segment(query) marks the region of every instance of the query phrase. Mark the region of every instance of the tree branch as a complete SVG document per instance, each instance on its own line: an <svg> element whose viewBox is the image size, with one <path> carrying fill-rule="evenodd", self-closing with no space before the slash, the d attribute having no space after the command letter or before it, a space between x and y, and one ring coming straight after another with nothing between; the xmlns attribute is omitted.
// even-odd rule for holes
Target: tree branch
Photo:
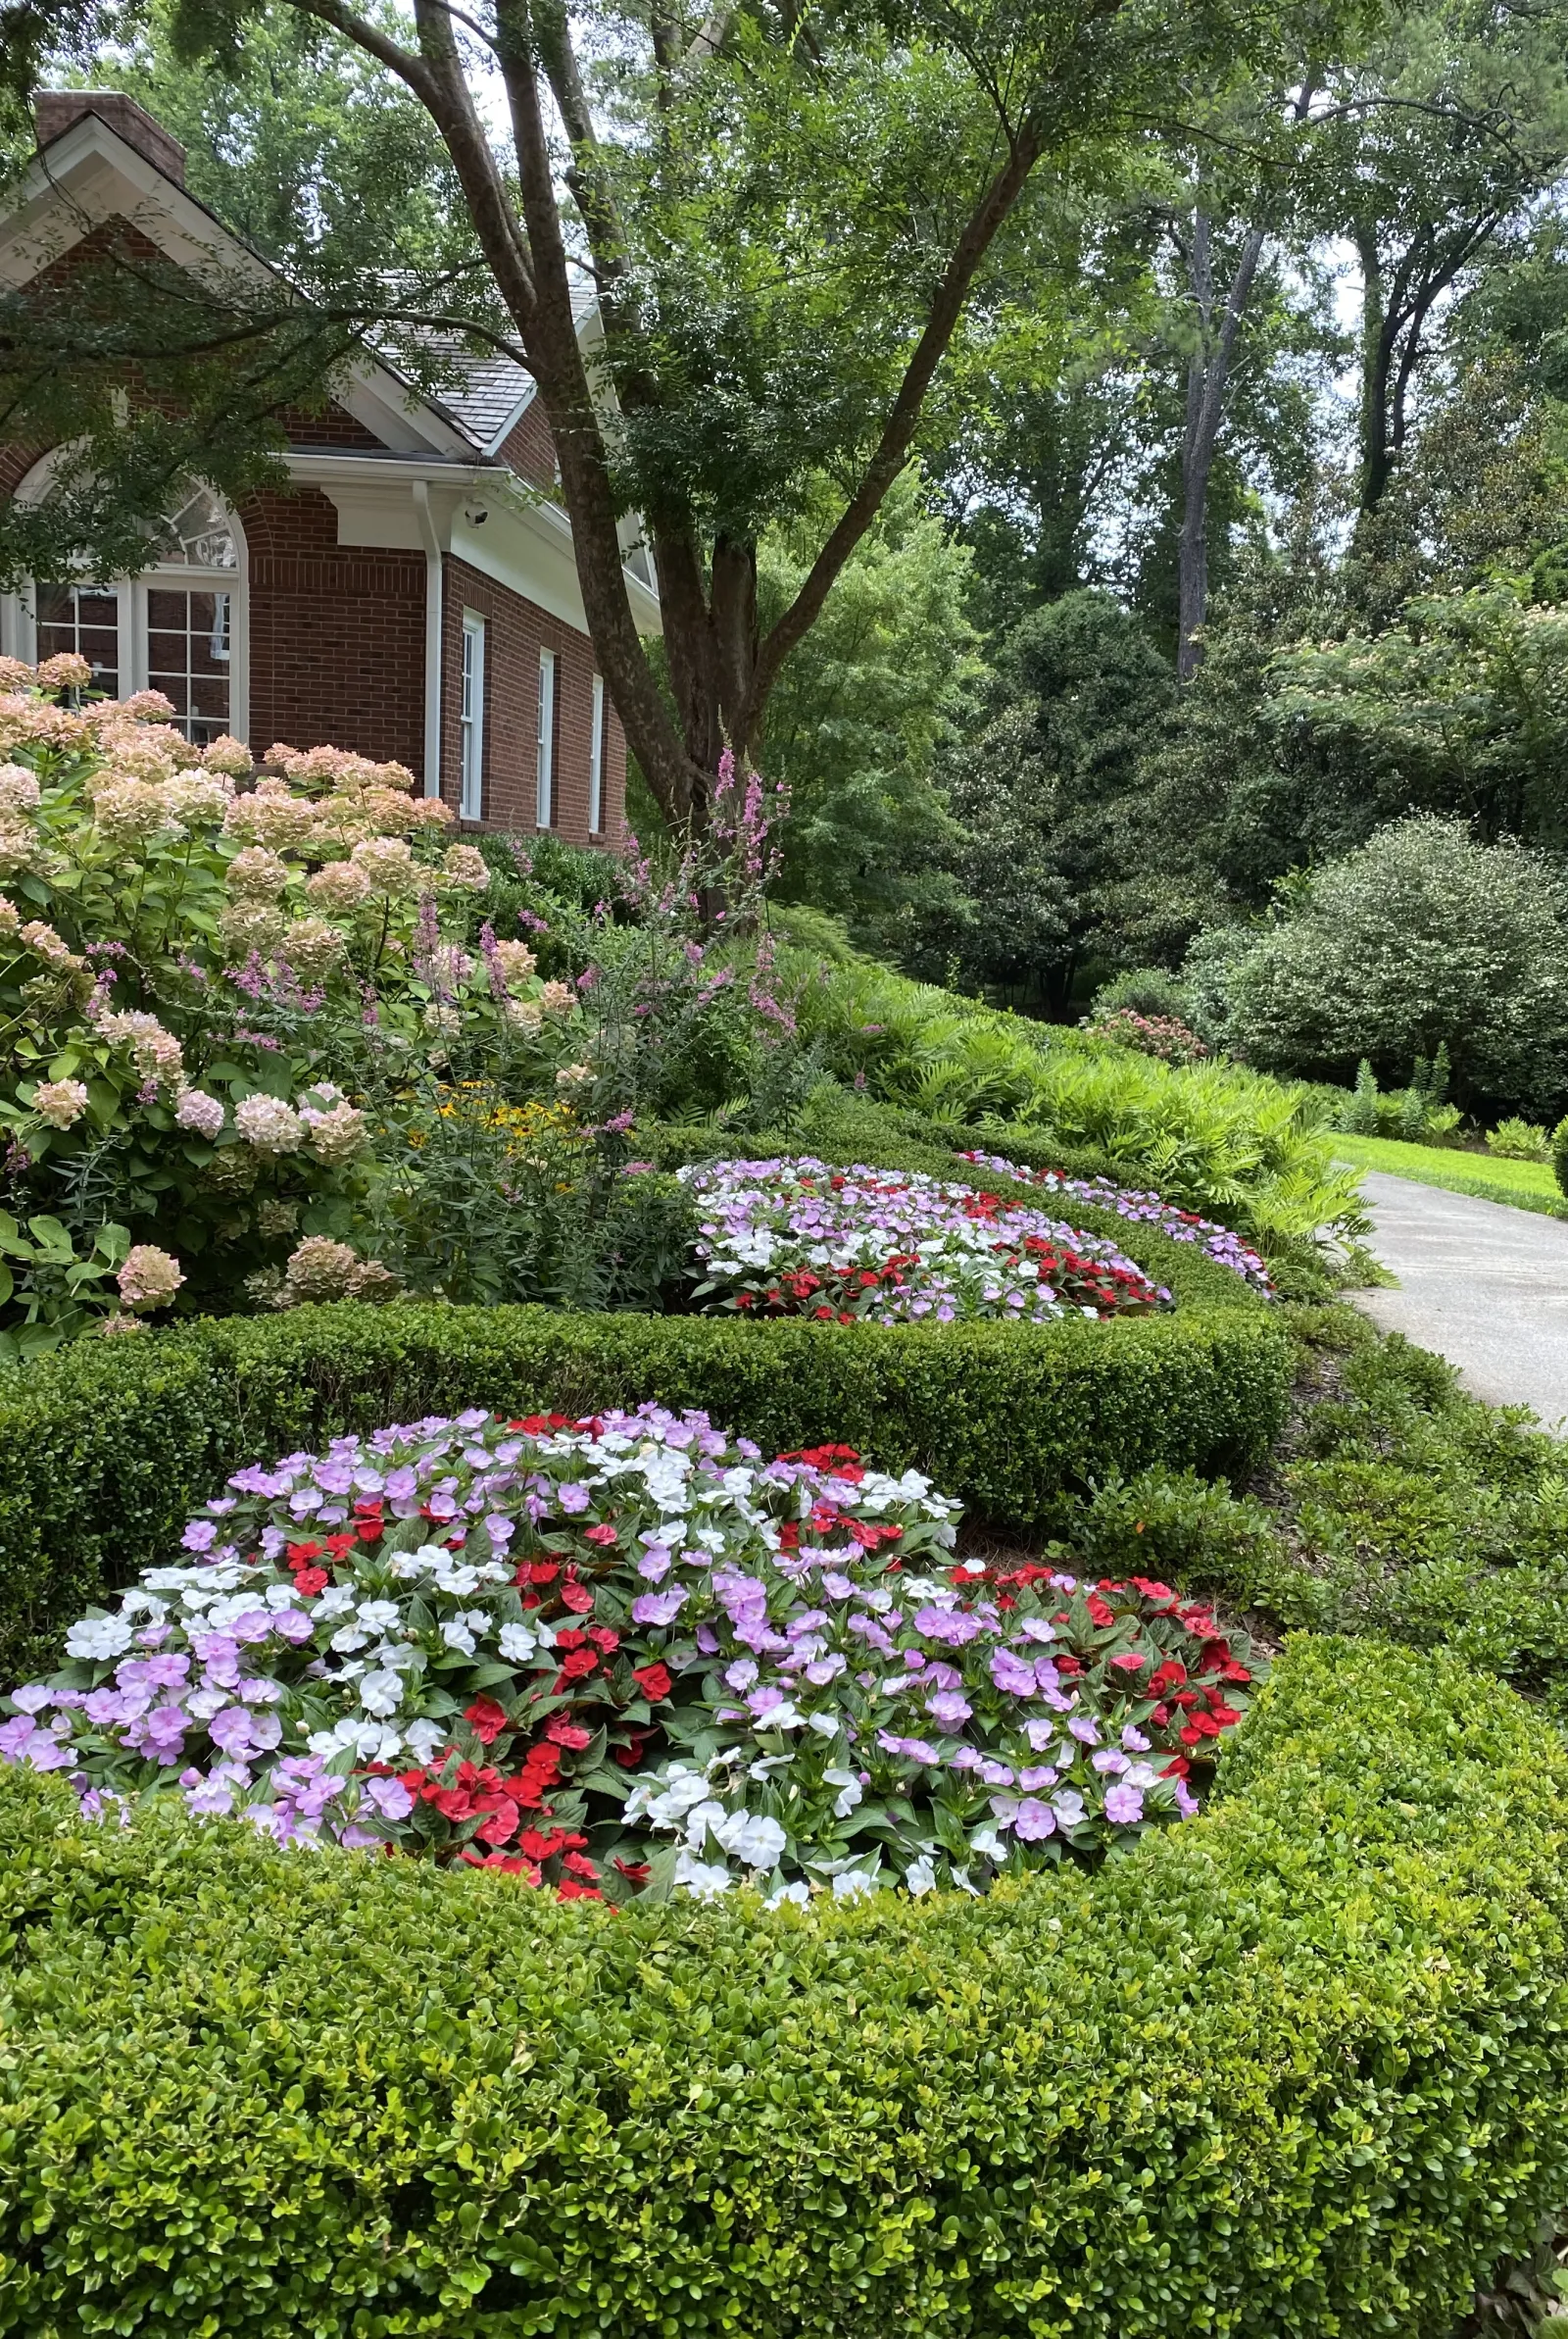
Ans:
<svg viewBox="0 0 1568 2339"><path fill-rule="evenodd" d="M906 366L876 447L857 488L795 597L760 643L750 688L736 718L736 745L748 744L758 728L765 701L783 662L814 622L832 585L876 516L889 488L908 458L927 390L950 342L974 276L1041 154L1044 139L1036 124L1025 124L1003 168L993 177L965 224L932 301L924 328Z"/></svg>

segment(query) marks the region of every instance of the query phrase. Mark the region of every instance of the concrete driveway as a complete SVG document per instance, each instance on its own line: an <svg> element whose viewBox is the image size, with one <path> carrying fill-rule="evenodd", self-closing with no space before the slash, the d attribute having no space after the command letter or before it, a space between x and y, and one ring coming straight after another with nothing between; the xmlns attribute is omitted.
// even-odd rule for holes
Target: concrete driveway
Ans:
<svg viewBox="0 0 1568 2339"><path fill-rule="evenodd" d="M1468 1391L1494 1404L1526 1403L1556 1434L1568 1436L1568 1221L1419 1184L1387 1173L1366 1171L1362 1193L1375 1226L1367 1247L1398 1279L1396 1288L1372 1288L1347 1295L1385 1331L1397 1331L1455 1365Z"/></svg>

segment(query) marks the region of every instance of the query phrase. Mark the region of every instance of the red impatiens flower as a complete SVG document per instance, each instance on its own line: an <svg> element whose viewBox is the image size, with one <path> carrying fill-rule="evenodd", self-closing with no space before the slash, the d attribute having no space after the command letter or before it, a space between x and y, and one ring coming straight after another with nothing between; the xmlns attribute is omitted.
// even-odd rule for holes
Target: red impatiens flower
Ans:
<svg viewBox="0 0 1568 2339"><path fill-rule="evenodd" d="M557 1746L580 1752L591 1742L592 1732L586 1727L559 1716L552 1718L546 1725L546 1737Z"/></svg>
<svg viewBox="0 0 1568 2339"><path fill-rule="evenodd" d="M603 1546L613 1546L617 1540L617 1530L610 1523L600 1523L584 1529L585 1539L592 1543Z"/></svg>
<svg viewBox="0 0 1568 2339"><path fill-rule="evenodd" d="M505 1709L493 1699L482 1696L465 1710L465 1717L483 1745L489 1746L507 1725L508 1717Z"/></svg>
<svg viewBox="0 0 1568 2339"><path fill-rule="evenodd" d="M329 1578L327 1571L319 1568L306 1568L298 1570L295 1575L295 1589L305 1598L313 1597L326 1588Z"/></svg>
<svg viewBox="0 0 1568 2339"><path fill-rule="evenodd" d="M666 1668L662 1663L654 1662L634 1669L633 1677L650 1701L659 1702L668 1697L672 1686L671 1677Z"/></svg>
<svg viewBox="0 0 1568 2339"><path fill-rule="evenodd" d="M1104 1628L1115 1623L1114 1611L1097 1594L1091 1594L1087 1601L1087 1608L1090 1618L1097 1628Z"/></svg>
<svg viewBox="0 0 1568 2339"><path fill-rule="evenodd" d="M560 1678L562 1684L584 1677L595 1669L599 1663L599 1653L591 1648L580 1648L571 1651L566 1657L562 1667Z"/></svg>
<svg viewBox="0 0 1568 2339"><path fill-rule="evenodd" d="M1123 1652L1111 1658L1109 1662L1110 1668L1123 1670L1130 1673L1140 1671L1150 1661L1148 1653L1132 1652Z"/></svg>
<svg viewBox="0 0 1568 2339"><path fill-rule="evenodd" d="M560 1596L564 1606L572 1614L583 1615L591 1613L594 1603L594 1593L587 1587L575 1582L569 1582L564 1586Z"/></svg>
<svg viewBox="0 0 1568 2339"><path fill-rule="evenodd" d="M476 1840L497 1847L505 1845L517 1829L519 1814L515 1804L509 1800L501 1804L484 1819L476 1830Z"/></svg>
<svg viewBox="0 0 1568 2339"><path fill-rule="evenodd" d="M525 1561L519 1565L513 1580L519 1587L526 1585L542 1586L551 1584L561 1572L560 1562Z"/></svg>

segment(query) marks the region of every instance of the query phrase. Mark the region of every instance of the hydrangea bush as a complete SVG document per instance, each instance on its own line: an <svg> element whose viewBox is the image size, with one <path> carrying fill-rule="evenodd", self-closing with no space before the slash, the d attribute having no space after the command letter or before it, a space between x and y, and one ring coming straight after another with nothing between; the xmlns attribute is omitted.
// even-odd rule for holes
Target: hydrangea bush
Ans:
<svg viewBox="0 0 1568 2339"><path fill-rule="evenodd" d="M916 1172L832 1168L809 1156L760 1161L734 1160L683 1169L678 1174L699 1206L697 1252L703 1276L692 1295L699 1304L757 1317L794 1315L847 1322L949 1321L979 1318L1043 1322L1074 1313L1099 1318L1170 1306L1170 1296L1102 1237L1084 1234L1039 1211Z"/></svg>
<svg viewBox="0 0 1568 2339"><path fill-rule="evenodd" d="M707 1419L650 1407L590 1419L432 1418L242 1470L185 1526L180 1554L71 1628L60 1672L13 1691L0 1738L4 1759L70 1773L93 1813L130 1824L140 1797L176 1795L198 1814L245 1816L279 1841L393 1849L506 1869L565 1895L715 1894L750 1879L773 1898L949 1883L979 1892L997 1873L1102 1856L1192 1812L1219 1741L1241 1719L1255 1661L1203 1608L1146 1578L1084 1584L1060 1567L956 1559L956 1509L915 1471L893 1478L837 1445L767 1460Z"/></svg>
<svg viewBox="0 0 1568 2339"><path fill-rule="evenodd" d="M428 1117L426 1092L466 1049L522 1092L553 1089L558 1069L581 1053L575 987L541 979L529 942L497 937L483 917L490 872L472 844L448 842L449 807L415 793L410 771L325 747L271 746L259 762L229 737L198 751L168 721L173 710L157 692L74 706L89 677L85 662L66 656L36 669L0 661L0 1204L57 1250L59 1229L84 1259L106 1227L108 1250L163 1249L165 1299L183 1283L233 1300L246 1273L282 1263L300 1236L344 1233L349 1202L373 1186L378 1153L399 1155L409 1123ZM101 1276L52 1281L15 1249L13 1303L0 1294L0 1354L33 1354L108 1302ZM361 1107L376 1096L374 1128Z"/></svg>
<svg viewBox="0 0 1568 2339"><path fill-rule="evenodd" d="M1150 1225L1171 1239L1200 1246L1213 1262L1227 1268L1266 1298L1274 1295L1273 1282L1264 1260L1234 1231L1162 1199L1157 1193L1118 1187L1109 1178L1072 1178L1051 1169L1035 1170L1003 1157L980 1151L965 1151L958 1158L1019 1183L1035 1185L1047 1193L1063 1196L1071 1202L1111 1212L1129 1221Z"/></svg>

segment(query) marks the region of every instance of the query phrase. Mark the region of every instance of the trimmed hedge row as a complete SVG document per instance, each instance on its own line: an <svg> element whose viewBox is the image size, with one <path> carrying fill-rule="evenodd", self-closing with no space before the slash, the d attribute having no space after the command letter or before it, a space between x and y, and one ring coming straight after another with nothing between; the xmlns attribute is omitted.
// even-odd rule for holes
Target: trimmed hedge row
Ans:
<svg viewBox="0 0 1568 2339"><path fill-rule="evenodd" d="M538 1308L326 1307L262 1319L209 1319L133 1341L77 1344L0 1384L0 1682L57 1663L58 1632L87 1601L168 1555L186 1516L241 1464L318 1444L333 1434L477 1405L511 1413L586 1410L646 1400L701 1408L772 1453L832 1439L857 1445L887 1467L916 1466L978 1511L1010 1521L1047 1521L1066 1492L1154 1464L1239 1470L1263 1454L1283 1422L1293 1353L1285 1327L1229 1273L1153 1237L1189 1289L1219 1280L1240 1294L1160 1317L1033 1327L1004 1323L890 1327L568 1313Z"/></svg>
<svg viewBox="0 0 1568 2339"><path fill-rule="evenodd" d="M1092 1876L1070 1866L970 1901L957 1894L761 1913L754 1899L623 1911L541 1903L504 1876L273 1850L241 1826L147 1815L128 1832L82 1822L59 1780L0 1775L0 1924L8 1941L10 2050L0 2065L0 2336L131 2339L888 2339L1442 2338L1497 2258L1522 2249L1568 2186L1567 1753L1517 1698L1450 1664L1359 1643L1294 1642L1221 1772L1225 1792L1210 1816L1149 1836Z"/></svg>

